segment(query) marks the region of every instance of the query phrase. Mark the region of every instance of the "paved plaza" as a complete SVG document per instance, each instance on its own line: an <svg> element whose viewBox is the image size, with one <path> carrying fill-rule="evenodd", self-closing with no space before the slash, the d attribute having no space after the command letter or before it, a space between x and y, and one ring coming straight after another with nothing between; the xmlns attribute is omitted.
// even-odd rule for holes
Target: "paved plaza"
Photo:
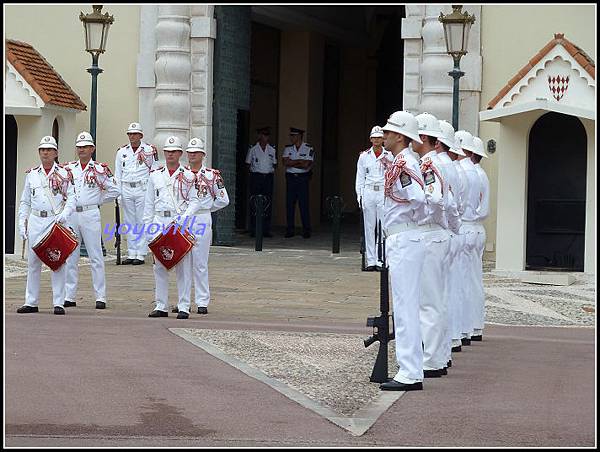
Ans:
<svg viewBox="0 0 600 452"><path fill-rule="evenodd" d="M448 377L424 380L424 391L408 393L383 393L369 379L378 345L365 349L361 341L373 331L365 326L367 316L379 314L379 273L361 273L357 241L352 234L342 234L341 254L332 254L330 236L319 233L309 241L300 237L264 239L263 252L255 252L253 240L241 234L235 247L211 247L210 267L211 301L207 317L193 313L188 320L146 318L153 307L154 280L151 265L116 266L112 244L107 244L108 309L95 311L89 266L82 258L77 307L69 308L65 317L51 315L50 273L42 272L42 298L39 314L17 315L16 308L23 304L26 264L19 256L5 256L5 446L377 446L593 446L595 442L595 346L596 288L593 276L578 274L571 286L546 286L522 283L518 275L496 274L492 262L485 262L486 324L483 341L455 353ZM176 301L175 276L171 276L170 301ZM396 371L392 342L390 349L390 375Z"/></svg>

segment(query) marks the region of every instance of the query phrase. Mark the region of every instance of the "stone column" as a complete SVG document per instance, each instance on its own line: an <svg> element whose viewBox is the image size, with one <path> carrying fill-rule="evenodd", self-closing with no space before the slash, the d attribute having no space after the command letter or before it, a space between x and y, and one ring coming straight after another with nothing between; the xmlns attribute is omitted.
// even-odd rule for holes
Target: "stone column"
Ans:
<svg viewBox="0 0 600 452"><path fill-rule="evenodd" d="M444 119L451 122L452 111L453 80L448 74L448 61L453 61L447 53L444 35L443 26L438 19L442 7L438 5L426 5L425 10L425 15L422 28L423 48L421 69L422 77L422 84L421 91L422 97L419 112L428 112L440 119ZM450 6L444 6L443 13L451 12Z"/></svg>
<svg viewBox="0 0 600 452"><path fill-rule="evenodd" d="M154 68L156 53L156 26L158 18L158 5L140 5L140 37L139 50L137 64L137 84L139 95L139 112L137 118L130 118L128 122L134 122L139 121L143 128L144 132L144 141L154 143L155 129L155 122L154 101L156 93L156 82ZM124 124L123 129L128 125Z"/></svg>
<svg viewBox="0 0 600 452"><path fill-rule="evenodd" d="M156 28L156 37L157 47L154 67L156 78L156 96L154 100L154 107L156 119L154 141L160 150L163 146L166 139L169 135L178 136L184 145L188 142L190 127L190 82L191 70L190 47L190 6L168 5L159 5L158 10L158 22Z"/></svg>
<svg viewBox="0 0 600 452"><path fill-rule="evenodd" d="M414 114L420 113L421 89L421 82L420 67L422 55L422 32L425 9L425 5L414 5L410 4L405 7L407 17L402 19L401 33L404 40L404 78L403 109Z"/></svg>
<svg viewBox="0 0 600 452"><path fill-rule="evenodd" d="M216 38L216 21L214 17L214 6L208 5L191 5L191 122L191 136L200 137L204 142L207 153L206 160L206 165L211 167L212 157L212 128L213 122L212 118L214 42Z"/></svg>

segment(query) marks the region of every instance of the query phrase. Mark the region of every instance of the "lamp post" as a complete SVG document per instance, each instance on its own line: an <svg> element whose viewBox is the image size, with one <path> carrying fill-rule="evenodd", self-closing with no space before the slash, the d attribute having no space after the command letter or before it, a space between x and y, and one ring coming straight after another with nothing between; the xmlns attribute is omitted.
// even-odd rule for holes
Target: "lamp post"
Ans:
<svg viewBox="0 0 600 452"><path fill-rule="evenodd" d="M92 66L86 70L92 75L90 122L90 133L93 138L95 144L97 144L96 135L97 88L97 76L104 71L98 65L99 55L105 52L108 33L110 26L114 21L114 18L107 13L103 15L101 12L103 5L93 5L93 12L88 14L80 13L79 19L82 23L83 21L86 51L92 55ZM82 239L80 250L80 256L87 256L87 251ZM102 247L103 255L106 256L106 250L102 242ZM91 156L96 161L96 148Z"/></svg>
<svg viewBox="0 0 600 452"><path fill-rule="evenodd" d="M466 74L460 70L460 58L467 53L467 48L469 33L471 26L475 21L475 16L461 11L463 5L452 5L453 12L447 16L440 12L439 20L443 25L446 44L448 54L451 55L454 61L454 69L447 74L454 78L453 91L453 103L452 124L455 130L458 130L458 115L459 93L459 78Z"/></svg>

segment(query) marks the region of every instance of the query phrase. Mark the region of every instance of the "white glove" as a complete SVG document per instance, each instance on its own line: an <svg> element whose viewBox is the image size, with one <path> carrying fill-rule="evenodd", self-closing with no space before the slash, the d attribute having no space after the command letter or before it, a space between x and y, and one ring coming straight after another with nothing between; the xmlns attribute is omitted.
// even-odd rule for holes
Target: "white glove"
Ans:
<svg viewBox="0 0 600 452"><path fill-rule="evenodd" d="M65 224L67 220L67 218L61 213L57 218L56 220L58 223Z"/></svg>
<svg viewBox="0 0 600 452"><path fill-rule="evenodd" d="M363 209L362 208L362 197L358 197L357 200L357 204L358 202L359 208Z"/></svg>

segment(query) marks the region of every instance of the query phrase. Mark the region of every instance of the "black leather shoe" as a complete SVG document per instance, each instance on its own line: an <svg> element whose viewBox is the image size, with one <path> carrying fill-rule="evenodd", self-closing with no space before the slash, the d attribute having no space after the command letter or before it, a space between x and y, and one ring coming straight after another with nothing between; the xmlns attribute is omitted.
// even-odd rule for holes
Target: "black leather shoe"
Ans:
<svg viewBox="0 0 600 452"><path fill-rule="evenodd" d="M200 314L208 314L207 307L198 307L197 309L197 313Z"/></svg>
<svg viewBox="0 0 600 452"><path fill-rule="evenodd" d="M422 390L423 388L421 381L416 383L411 384L407 384L401 383L395 380L391 380L380 385L380 390L397 391L403 391Z"/></svg>
<svg viewBox="0 0 600 452"><path fill-rule="evenodd" d="M161 311L157 310L153 310L148 316L149 317L168 317L168 312Z"/></svg>
<svg viewBox="0 0 600 452"><path fill-rule="evenodd" d="M134 259L132 262L132 265L141 265L145 263L145 261L143 260L138 259Z"/></svg>
<svg viewBox="0 0 600 452"><path fill-rule="evenodd" d="M64 300L64 302L63 306L66 307L74 307L76 306L76 302L71 301L67 300Z"/></svg>
<svg viewBox="0 0 600 452"><path fill-rule="evenodd" d="M294 232L286 232L286 235L285 233L284 238L290 238L294 236L295 235Z"/></svg>
<svg viewBox="0 0 600 452"><path fill-rule="evenodd" d="M189 318L189 314L185 312L181 311L180 311L177 316L177 319L187 319Z"/></svg>
<svg viewBox="0 0 600 452"><path fill-rule="evenodd" d="M450 360L447 362L447 366L445 367L450 368L452 367L452 360Z"/></svg>
<svg viewBox="0 0 600 452"><path fill-rule="evenodd" d="M173 313L178 313L179 311L177 306L176 306L172 308L171 311Z"/></svg>
<svg viewBox="0 0 600 452"><path fill-rule="evenodd" d="M427 378L440 378L442 375L442 370L440 369L436 369L438 370L424 370L424 377Z"/></svg>
<svg viewBox="0 0 600 452"><path fill-rule="evenodd" d="M126 259L125 259L121 261L121 265L128 265L133 263L134 259L128 258Z"/></svg>
<svg viewBox="0 0 600 452"><path fill-rule="evenodd" d="M471 336L471 340L474 341L482 341L482 335L477 335L475 336Z"/></svg>
<svg viewBox="0 0 600 452"><path fill-rule="evenodd" d="M451 348L451 351L454 352L461 352L462 350L462 348L460 344L459 346L455 346Z"/></svg>
<svg viewBox="0 0 600 452"><path fill-rule="evenodd" d="M467 338L462 338L461 341L462 345L466 346L470 346L471 344L471 339Z"/></svg>
<svg viewBox="0 0 600 452"><path fill-rule="evenodd" d="M17 313L35 313L39 312L39 310L37 306L35 307L24 305L17 309Z"/></svg>
<svg viewBox="0 0 600 452"><path fill-rule="evenodd" d="M377 267L375 266L367 266L364 271L370 272L374 272L377 271Z"/></svg>
<svg viewBox="0 0 600 452"><path fill-rule="evenodd" d="M102 301L96 301L96 309L105 309L106 307L106 303Z"/></svg>
<svg viewBox="0 0 600 452"><path fill-rule="evenodd" d="M441 369L441 375L443 376L448 374L447 367L443 367L445 368Z"/></svg>
<svg viewBox="0 0 600 452"><path fill-rule="evenodd" d="M63 307L59 306L55 306L54 308L54 312L52 312L56 315L65 315L65 311Z"/></svg>

